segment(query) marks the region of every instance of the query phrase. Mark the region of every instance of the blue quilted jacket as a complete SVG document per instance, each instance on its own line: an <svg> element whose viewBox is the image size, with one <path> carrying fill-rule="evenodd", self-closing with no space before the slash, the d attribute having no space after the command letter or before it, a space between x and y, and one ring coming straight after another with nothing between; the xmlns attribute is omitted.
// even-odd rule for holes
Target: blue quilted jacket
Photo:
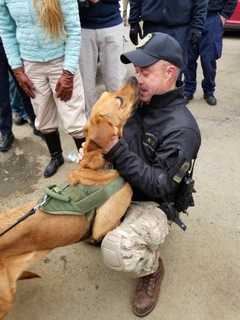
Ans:
<svg viewBox="0 0 240 320"><path fill-rule="evenodd" d="M64 56L64 69L68 70L73 73L75 73L79 63L80 47L80 34L81 30L80 25L78 7L76 0L59 0L63 14L65 30L67 34L66 38L56 40L49 37L38 22L37 13L32 4L33 0L0 0L0 32L9 63L13 69L22 66L22 59L37 62L46 62Z"/></svg>

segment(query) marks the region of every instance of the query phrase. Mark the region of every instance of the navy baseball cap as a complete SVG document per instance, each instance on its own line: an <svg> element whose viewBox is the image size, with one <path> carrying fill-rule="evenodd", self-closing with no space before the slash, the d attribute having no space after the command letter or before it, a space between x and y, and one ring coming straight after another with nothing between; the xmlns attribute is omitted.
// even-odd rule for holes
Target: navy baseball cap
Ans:
<svg viewBox="0 0 240 320"><path fill-rule="evenodd" d="M132 63L137 66L142 67L146 67L151 65L160 60L164 60L167 61L181 69L182 69L183 65L183 52L181 47L175 39L169 35L164 33L157 32L148 34L142 39L140 41L135 50L121 54L120 58L123 64L127 64Z"/></svg>

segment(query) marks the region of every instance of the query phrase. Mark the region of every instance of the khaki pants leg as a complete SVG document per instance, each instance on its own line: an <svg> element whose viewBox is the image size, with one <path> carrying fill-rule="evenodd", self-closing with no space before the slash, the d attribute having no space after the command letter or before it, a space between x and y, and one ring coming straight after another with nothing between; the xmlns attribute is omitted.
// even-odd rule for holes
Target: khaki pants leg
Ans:
<svg viewBox="0 0 240 320"><path fill-rule="evenodd" d="M141 277L155 272L158 267L158 262L160 254L159 250L160 244L164 242L165 238L169 232L168 227L168 222L165 213L159 209L157 204L153 202L136 202L131 204L131 205L124 220L121 225L106 235L102 242L102 252L104 263L113 270L128 272L137 277Z"/></svg>
<svg viewBox="0 0 240 320"><path fill-rule="evenodd" d="M35 127L43 133L47 133L55 131L58 127L57 114L57 109L55 103L47 74L47 68L46 63L40 63L36 62L24 61L24 68L26 73L30 79L33 83L36 90L35 93L35 98L31 100L36 117L35 122Z"/></svg>
<svg viewBox="0 0 240 320"><path fill-rule="evenodd" d="M123 25L121 24L113 27L111 27L97 30L97 34L99 43L99 52L100 66L103 78L104 83L107 91L114 91L119 89L123 84L125 80L126 76L126 69L125 65L120 62L120 55L124 52Z"/></svg>
<svg viewBox="0 0 240 320"><path fill-rule="evenodd" d="M98 50L96 34L96 30L82 28L81 35L81 45L80 64L80 68L83 80L84 92L85 93L86 111L87 116L89 116L92 107L97 100L96 81L97 66L98 56Z"/></svg>

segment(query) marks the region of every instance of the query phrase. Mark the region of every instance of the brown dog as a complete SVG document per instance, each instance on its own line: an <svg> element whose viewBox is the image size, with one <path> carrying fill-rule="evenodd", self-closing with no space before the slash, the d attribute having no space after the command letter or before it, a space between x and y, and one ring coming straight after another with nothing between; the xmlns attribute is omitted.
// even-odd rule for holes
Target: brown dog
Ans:
<svg viewBox="0 0 240 320"><path fill-rule="evenodd" d="M80 241L84 236L88 230L88 223L85 216L53 215L47 214L38 209L36 213L0 237L0 320L11 310L16 290L16 280L34 277L32 273L24 271L28 268L35 262L44 256L51 250L57 247L68 245ZM85 130L86 142L84 146L84 157L78 169L73 171L70 175L70 183L75 184L80 183L90 185L104 184L115 178L119 174L114 170L109 170L105 168L105 161L102 155L101 149L92 141L96 132L96 127L101 129L101 139L109 139L112 134L121 136L123 126L130 115L137 100L138 93L136 80L130 79L123 88L116 92L106 92L102 95L93 108L91 115ZM97 211L95 220L92 231L92 235L93 239L99 239L118 224L120 219L124 214L131 201L132 192L129 185L126 182L123 187L106 201ZM22 215L33 207L35 203L30 203L20 207L0 214L0 233L16 222ZM113 211L115 215L111 215Z"/></svg>

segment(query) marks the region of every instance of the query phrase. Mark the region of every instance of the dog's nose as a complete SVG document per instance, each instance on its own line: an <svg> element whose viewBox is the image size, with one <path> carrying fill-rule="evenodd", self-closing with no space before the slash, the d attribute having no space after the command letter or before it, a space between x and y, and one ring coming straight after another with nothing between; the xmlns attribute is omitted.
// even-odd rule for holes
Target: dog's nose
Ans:
<svg viewBox="0 0 240 320"><path fill-rule="evenodd" d="M127 80L127 83L134 87L137 87L138 86L138 82L136 77L133 76L131 77Z"/></svg>

